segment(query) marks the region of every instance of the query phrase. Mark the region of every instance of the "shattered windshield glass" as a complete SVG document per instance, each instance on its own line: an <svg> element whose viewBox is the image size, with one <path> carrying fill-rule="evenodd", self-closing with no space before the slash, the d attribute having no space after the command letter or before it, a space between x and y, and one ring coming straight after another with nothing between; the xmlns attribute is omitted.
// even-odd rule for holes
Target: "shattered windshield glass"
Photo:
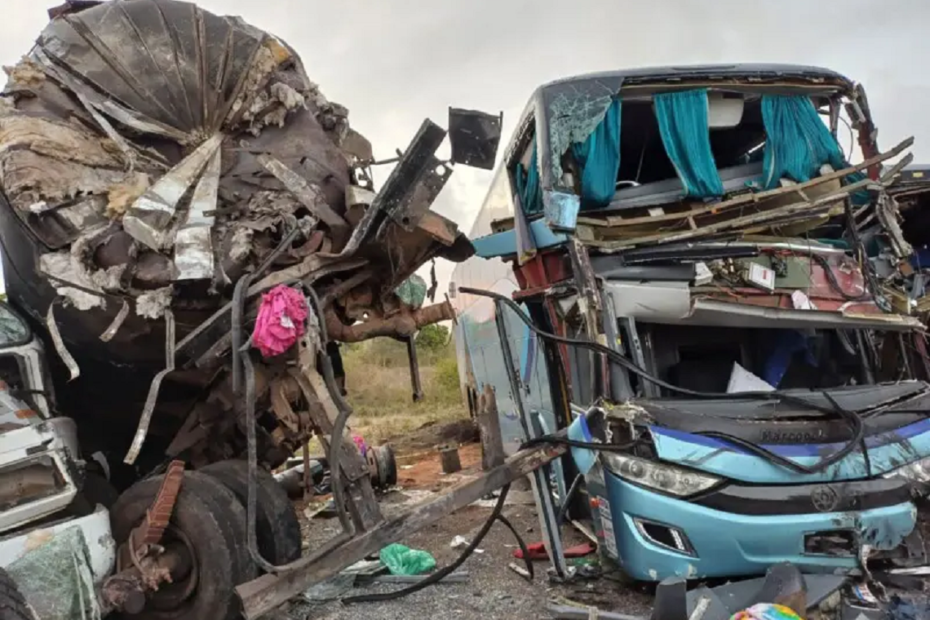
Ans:
<svg viewBox="0 0 930 620"><path fill-rule="evenodd" d="M603 119L612 101L622 86L623 77L609 76L568 81L551 85L544 90L548 148L540 147L541 167L545 187L559 186L562 175L561 157L573 143L583 143ZM546 183L547 170L552 175Z"/></svg>

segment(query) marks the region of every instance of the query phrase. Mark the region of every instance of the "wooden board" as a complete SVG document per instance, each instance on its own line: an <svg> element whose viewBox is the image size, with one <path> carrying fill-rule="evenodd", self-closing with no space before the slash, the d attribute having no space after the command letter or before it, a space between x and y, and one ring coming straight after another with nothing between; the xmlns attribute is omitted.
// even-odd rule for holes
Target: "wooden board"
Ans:
<svg viewBox="0 0 930 620"><path fill-rule="evenodd" d="M711 204L679 202L647 208L639 208L622 215L606 214L601 215L596 212L588 212L578 218L577 237L585 242L603 242L624 239L648 238L655 235L689 230L693 231L720 223L724 221L800 203L813 203L823 196L835 193L840 202L846 197L838 192L843 178L899 155L913 144L913 138L908 138L892 149L853 166L818 177L809 181L759 192L741 193L737 196ZM651 210L662 211L653 215L647 214Z"/></svg>

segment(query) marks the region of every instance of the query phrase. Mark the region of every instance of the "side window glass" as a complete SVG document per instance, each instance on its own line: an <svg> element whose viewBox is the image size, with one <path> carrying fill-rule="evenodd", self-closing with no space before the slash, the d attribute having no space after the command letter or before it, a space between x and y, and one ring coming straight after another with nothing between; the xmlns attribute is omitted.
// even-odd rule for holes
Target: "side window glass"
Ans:
<svg viewBox="0 0 930 620"><path fill-rule="evenodd" d="M25 322L6 305L0 304L0 346L5 347L21 345L29 341L30 331Z"/></svg>

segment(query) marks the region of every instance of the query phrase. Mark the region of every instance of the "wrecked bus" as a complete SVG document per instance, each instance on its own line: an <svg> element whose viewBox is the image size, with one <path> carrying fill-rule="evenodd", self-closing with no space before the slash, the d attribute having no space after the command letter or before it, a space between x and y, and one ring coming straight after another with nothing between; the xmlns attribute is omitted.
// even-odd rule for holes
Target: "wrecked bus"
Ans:
<svg viewBox="0 0 930 620"><path fill-rule="evenodd" d="M911 138L882 153L863 87L834 72L805 66L729 65L645 69L569 78L540 87L527 105L470 234L477 254L456 267L449 292L458 312L455 334L463 393L482 427L486 451L512 453L536 434L568 428L568 436L602 444L602 449L577 448L552 466L547 482L556 503L591 515L604 554L635 580L761 575L773 563L790 560L806 572L851 572L863 566L901 567L924 561L914 500L930 479L930 387L924 326L910 306L894 302L914 249L902 234L898 204L889 189L910 158ZM858 140L844 150L836 140L841 122L851 125Z"/></svg>

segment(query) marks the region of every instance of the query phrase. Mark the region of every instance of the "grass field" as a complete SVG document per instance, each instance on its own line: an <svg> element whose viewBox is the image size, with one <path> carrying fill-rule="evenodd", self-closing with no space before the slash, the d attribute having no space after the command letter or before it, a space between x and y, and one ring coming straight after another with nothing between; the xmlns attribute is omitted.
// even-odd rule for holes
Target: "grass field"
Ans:
<svg viewBox="0 0 930 620"><path fill-rule="evenodd" d="M355 411L351 419L352 430L363 436L372 445L398 438L430 422L449 422L468 417L468 411L462 400L453 343L449 342L447 330L438 334L432 333L433 338L419 339L418 352L424 398L419 402L413 403L406 345L391 339L381 338L353 345L344 345L342 351L345 368L348 399Z"/></svg>

